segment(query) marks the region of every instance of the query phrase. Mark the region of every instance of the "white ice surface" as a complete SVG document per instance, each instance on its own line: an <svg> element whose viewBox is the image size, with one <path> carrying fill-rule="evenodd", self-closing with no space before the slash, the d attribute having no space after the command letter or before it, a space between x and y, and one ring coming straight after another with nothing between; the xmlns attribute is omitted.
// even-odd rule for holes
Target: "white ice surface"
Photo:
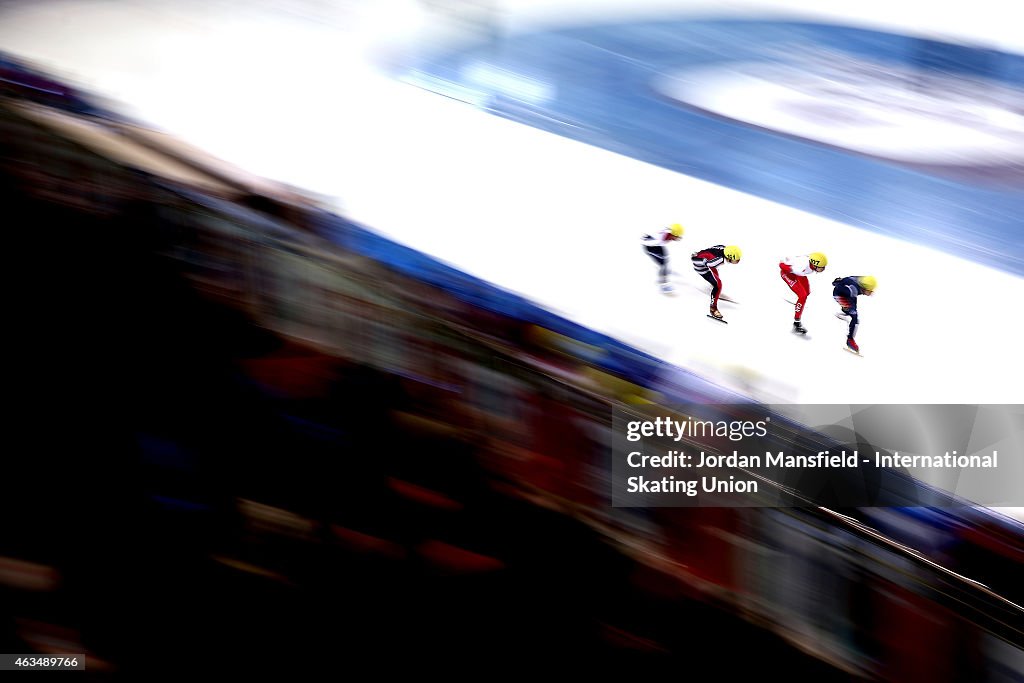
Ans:
<svg viewBox="0 0 1024 683"><path fill-rule="evenodd" d="M807 403L1022 403L1018 303L1024 300L1024 279L913 244L900 242L487 115L469 106L384 79L361 64L361 49L370 41L402 39L386 31L420 25L410 2L302 1L291 14L272 3L194 2L43 0L0 10L0 49L25 57L121 104L130 114L252 172L334 198L349 218L657 356L732 381L736 371L755 382L751 388L761 398ZM1022 47L995 3L987 15L972 4L973 23L928 4L894 13L888 2L836 3L832 10L866 25L907 23L927 10L914 29L999 47ZM741 303L721 305L730 325L708 320L705 288L688 264L688 252L717 243L740 244L746 256L741 264L721 268L726 293ZM776 266L780 257L810 251L829 254L829 269L812 278L812 294L804 317L811 339L791 335L792 309ZM842 352L846 325L833 317L830 279L849 274L874 274L880 282L876 297L862 299L861 358ZM673 221L687 226L685 239L671 247L677 297L659 294L654 265L640 250L639 235ZM573 12L595 13L598 4L564 0L560 3L508 2L503 10L511 26L574 21ZM800 7L763 2L732 2L729 8L756 7L763 14L796 13ZM622 9L607 1L601 12L648 10L681 3L649 2ZM684 3L699 12L707 3Z"/></svg>

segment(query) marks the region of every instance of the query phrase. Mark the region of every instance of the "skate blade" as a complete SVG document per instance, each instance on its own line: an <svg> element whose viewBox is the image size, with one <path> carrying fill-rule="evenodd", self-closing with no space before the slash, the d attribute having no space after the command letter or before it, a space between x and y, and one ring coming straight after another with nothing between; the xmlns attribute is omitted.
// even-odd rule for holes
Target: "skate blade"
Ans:
<svg viewBox="0 0 1024 683"><path fill-rule="evenodd" d="M711 319L721 323L728 324L728 322L723 318L716 318L716 317L709 314L707 314L707 317Z"/></svg>
<svg viewBox="0 0 1024 683"><path fill-rule="evenodd" d="M858 357L863 357L861 353L859 351L855 351L851 349L848 347L844 346L843 349L844 350L853 355L860 356Z"/></svg>

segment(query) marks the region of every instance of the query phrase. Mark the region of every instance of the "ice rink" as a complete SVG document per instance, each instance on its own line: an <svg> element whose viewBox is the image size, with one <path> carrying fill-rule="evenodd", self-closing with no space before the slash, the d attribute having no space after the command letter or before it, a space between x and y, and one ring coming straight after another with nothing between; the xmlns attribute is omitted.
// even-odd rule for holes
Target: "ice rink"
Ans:
<svg viewBox="0 0 1024 683"><path fill-rule="evenodd" d="M34 3L0 5L0 47L104 97L131 116L190 142L248 171L332 198L338 212L390 237L672 363L733 383L738 371L758 398L807 403L1022 403L1018 302L1024 300L1024 279L943 252L852 227L521 125L379 75L363 61L369 46L398 45L404 36L423 29L423 16L400 12L415 3L301 2L286 10L272 3L40 0ZM994 3L989 13L972 6L969 18L916 8L840 2L834 12L872 25L893 23L990 46L1021 51L1019 31ZM689 252L720 243L742 246L743 263L721 267L725 293L739 302L721 304L729 325L708 320L706 287L689 266ZM790 293L777 274L781 256L824 251L831 261L825 273L811 277L812 292L804 317L809 339L792 335ZM860 358L843 351L846 325L835 318L830 282L835 276L874 274L880 283L876 296L861 299ZM535 23L593 20L598 4L564 0L560 3L505 2L504 19L512 30ZM676 221L687 227L683 241L670 246L677 294L667 297L657 290L655 265L641 251L639 236ZM651 12L680 3L649 2L620 9L608 2L601 12ZM718 7L778 14L771 3L716 3Z"/></svg>

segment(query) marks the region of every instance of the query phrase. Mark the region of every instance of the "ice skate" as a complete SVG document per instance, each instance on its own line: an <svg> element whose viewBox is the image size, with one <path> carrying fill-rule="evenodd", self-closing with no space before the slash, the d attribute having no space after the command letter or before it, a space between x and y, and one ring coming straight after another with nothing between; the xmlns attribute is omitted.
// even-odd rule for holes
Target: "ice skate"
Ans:
<svg viewBox="0 0 1024 683"><path fill-rule="evenodd" d="M724 320L724 317L716 307L711 307L709 312L708 317L714 320L727 324L727 321Z"/></svg>
<svg viewBox="0 0 1024 683"><path fill-rule="evenodd" d="M796 334L802 335L806 335L807 331L805 327L803 327L802 322L798 321L794 321L792 331Z"/></svg>
<svg viewBox="0 0 1024 683"><path fill-rule="evenodd" d="M861 355L858 344L856 342L852 337L848 337L846 343L845 349L850 352L856 355Z"/></svg>

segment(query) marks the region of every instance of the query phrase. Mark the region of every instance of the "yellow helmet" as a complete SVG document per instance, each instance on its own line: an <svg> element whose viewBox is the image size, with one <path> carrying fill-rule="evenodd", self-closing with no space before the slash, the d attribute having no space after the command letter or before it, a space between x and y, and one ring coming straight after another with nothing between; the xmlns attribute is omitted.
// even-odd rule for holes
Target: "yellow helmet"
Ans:
<svg viewBox="0 0 1024 683"><path fill-rule="evenodd" d="M871 293L877 288L877 279L873 276L861 276L857 278L859 286L867 293Z"/></svg>
<svg viewBox="0 0 1024 683"><path fill-rule="evenodd" d="M823 272L828 263L828 260L825 254L820 252L813 252L808 255L811 267L818 272Z"/></svg>
<svg viewBox="0 0 1024 683"><path fill-rule="evenodd" d="M725 259L731 263L738 263L742 257L742 251L738 246L730 245L725 248L724 253Z"/></svg>
<svg viewBox="0 0 1024 683"><path fill-rule="evenodd" d="M682 237L684 233L684 228L680 224L676 223L669 226L669 230L672 236L678 239Z"/></svg>

